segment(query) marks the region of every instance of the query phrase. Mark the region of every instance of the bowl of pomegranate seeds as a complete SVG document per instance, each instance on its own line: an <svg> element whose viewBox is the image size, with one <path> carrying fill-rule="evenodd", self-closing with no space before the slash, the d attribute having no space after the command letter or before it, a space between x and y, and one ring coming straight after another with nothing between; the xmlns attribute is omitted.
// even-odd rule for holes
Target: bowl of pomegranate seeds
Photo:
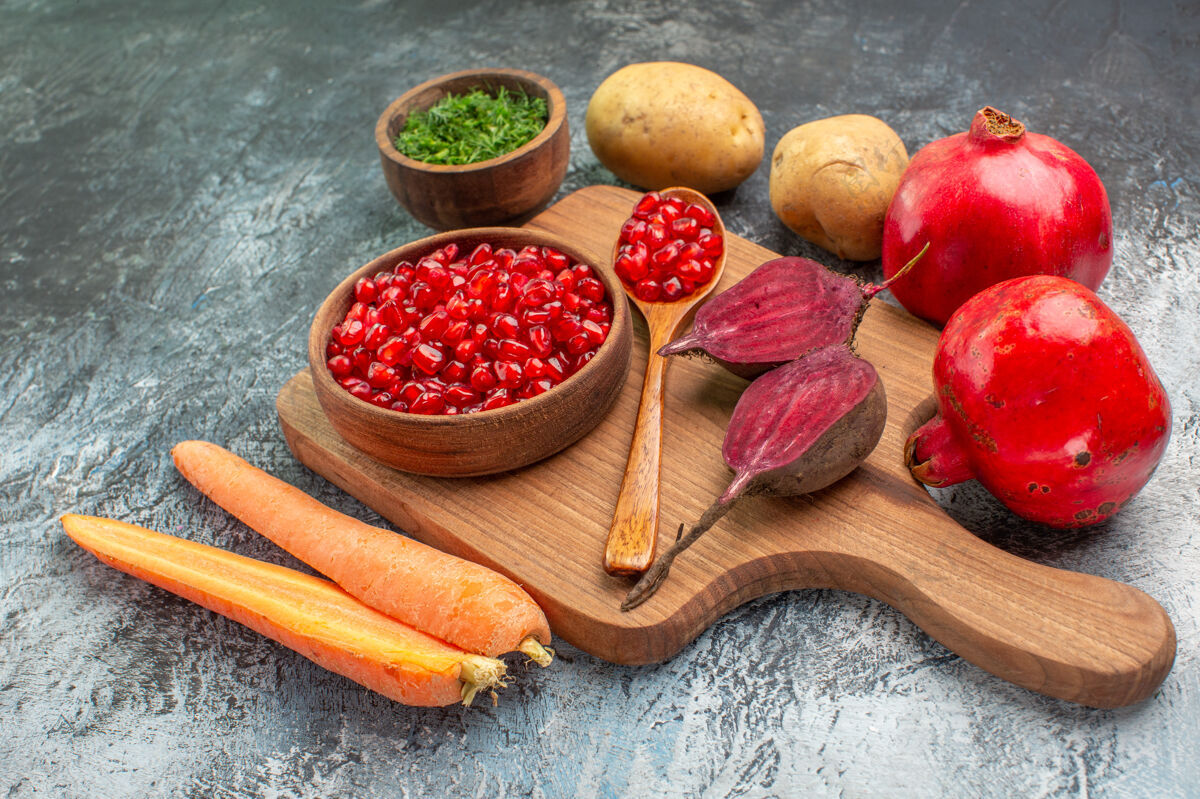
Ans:
<svg viewBox="0 0 1200 799"><path fill-rule="evenodd" d="M519 228L480 228L442 233L409 244L378 257L345 279L319 307L310 330L307 352L316 395L333 428L352 445L378 461L407 472L439 476L474 476L516 469L552 455L584 436L604 417L618 395L629 370L632 342L630 312L616 276L596 259L555 236Z"/></svg>
<svg viewBox="0 0 1200 799"><path fill-rule="evenodd" d="M570 138L564 94L551 80L532 72L512 69L476 69L447 74L416 86L388 105L377 121L375 135L386 182L395 199L419 221L437 230L502 224L521 225L550 202L565 177L569 159Z"/></svg>

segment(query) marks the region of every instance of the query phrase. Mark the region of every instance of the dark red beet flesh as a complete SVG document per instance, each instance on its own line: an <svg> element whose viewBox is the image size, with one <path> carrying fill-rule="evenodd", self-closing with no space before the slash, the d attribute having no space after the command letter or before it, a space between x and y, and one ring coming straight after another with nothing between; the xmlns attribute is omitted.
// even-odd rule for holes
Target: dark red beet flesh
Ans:
<svg viewBox="0 0 1200 799"><path fill-rule="evenodd" d="M723 458L736 474L730 485L686 536L682 535L652 566L630 592L621 608L629 611L649 598L665 578L674 558L717 522L739 497L756 494L797 495L820 490L849 474L873 450L881 436L886 418L886 396L874 366L855 356L845 344L837 343L822 348L771 371L754 381L739 399L728 426L722 449Z"/></svg>
<svg viewBox="0 0 1200 799"><path fill-rule="evenodd" d="M697 311L691 332L658 350L662 356L687 353L704 353L738 376L750 378L826 345L849 342L866 307L869 297L855 278L830 271L819 263L804 258L784 257L764 263L739 282L715 297Z"/></svg>

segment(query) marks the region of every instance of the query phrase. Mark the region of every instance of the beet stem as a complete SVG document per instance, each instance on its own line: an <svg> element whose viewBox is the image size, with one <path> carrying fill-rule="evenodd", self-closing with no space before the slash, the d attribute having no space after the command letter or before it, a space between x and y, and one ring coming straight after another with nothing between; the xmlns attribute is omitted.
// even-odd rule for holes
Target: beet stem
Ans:
<svg viewBox="0 0 1200 799"><path fill-rule="evenodd" d="M705 511L696 525L691 528L686 535L682 534L684 525L681 524L674 545L660 556L629 592L620 607L623 612L627 612L637 607L653 596L666 578L673 560L696 541L727 513L733 503L718 500Z"/></svg>
<svg viewBox="0 0 1200 799"><path fill-rule="evenodd" d="M685 353L689 351L702 347L702 343L693 332L688 334L662 346L657 352L658 355L665 357L672 355Z"/></svg>
<svg viewBox="0 0 1200 799"><path fill-rule="evenodd" d="M870 284L864 287L862 291L864 297L869 300L882 291L888 288L905 275L921 260L928 250L931 244L928 241L920 252L903 267L890 278L878 285L874 285Z"/></svg>

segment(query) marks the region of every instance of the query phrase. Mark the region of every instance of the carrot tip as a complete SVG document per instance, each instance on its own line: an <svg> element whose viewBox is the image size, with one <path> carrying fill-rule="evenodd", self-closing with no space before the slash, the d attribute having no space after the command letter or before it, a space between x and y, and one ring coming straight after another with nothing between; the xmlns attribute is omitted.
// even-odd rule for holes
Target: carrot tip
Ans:
<svg viewBox="0 0 1200 799"><path fill-rule="evenodd" d="M469 656L462 661L460 665L461 697L463 706L470 706L476 695L481 691L489 691L492 695L494 704L496 700L495 688L507 685L504 679L506 671L504 663L496 659L480 656Z"/></svg>
<svg viewBox="0 0 1200 799"><path fill-rule="evenodd" d="M518 651L530 658L531 661L544 668L549 666L553 660L554 650L548 647L544 647L532 636L527 636L518 647Z"/></svg>

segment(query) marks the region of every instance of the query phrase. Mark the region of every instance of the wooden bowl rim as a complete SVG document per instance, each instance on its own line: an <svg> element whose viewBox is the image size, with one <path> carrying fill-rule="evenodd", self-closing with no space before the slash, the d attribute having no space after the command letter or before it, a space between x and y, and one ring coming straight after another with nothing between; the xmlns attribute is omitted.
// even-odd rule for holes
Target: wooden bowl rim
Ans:
<svg viewBox="0 0 1200 799"><path fill-rule="evenodd" d="M348 409L367 414L384 429L420 427L424 429L463 428L475 425L488 428L537 412L543 407L558 400L561 394L560 389L579 378L587 378L607 364L616 341L627 340L632 348L632 336L624 336L624 328L632 323L627 300L618 307L618 300L626 297L609 265L601 265L587 252L554 234L515 227L478 227L445 231L405 244L373 259L342 280L319 305L311 324L308 339L308 358L311 374L319 396L323 393ZM590 361L560 384L543 393L500 408L471 414L443 415L414 414L382 408L350 394L337 383L329 372L324 355L334 323L333 309L343 303L359 278L382 270L385 263L411 259L406 253L433 251L446 244L469 238L491 241L494 236L510 236L557 249L581 263L587 263L605 285L613 306L613 320L608 336Z"/></svg>
<svg viewBox="0 0 1200 799"><path fill-rule="evenodd" d="M388 105L377 121L375 132L377 147L382 155L403 168L435 174L459 174L483 171L501 166L541 147L550 140L561 130L566 119L566 103L562 91L553 81L537 73L516 69L493 68L489 69L468 69L442 75L415 86ZM482 83L490 77L504 77L534 85L548 93L548 119L543 129L532 139L514 150L491 159L463 165L440 165L416 160L399 153L388 134L388 129L394 117L411 110L408 106L417 95L446 83L466 78L476 78Z"/></svg>

